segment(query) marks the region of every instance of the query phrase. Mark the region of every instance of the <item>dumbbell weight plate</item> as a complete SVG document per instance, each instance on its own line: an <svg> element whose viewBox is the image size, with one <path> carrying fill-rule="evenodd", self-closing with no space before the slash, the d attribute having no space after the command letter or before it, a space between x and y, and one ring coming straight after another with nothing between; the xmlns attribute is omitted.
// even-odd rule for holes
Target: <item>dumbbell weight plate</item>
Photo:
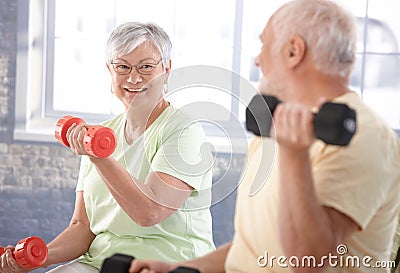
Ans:
<svg viewBox="0 0 400 273"><path fill-rule="evenodd" d="M109 128L98 125L96 126L91 126L84 137L84 146L86 151L90 154L97 157L101 158L105 158L112 154L116 147L116 136L113 130Z"/></svg>
<svg viewBox="0 0 400 273"><path fill-rule="evenodd" d="M356 131L356 112L345 104L341 104L326 102L321 107L318 113L314 115L314 129L316 137L320 139L326 143L335 145L344 146L348 145L350 141L354 135Z"/></svg>
<svg viewBox="0 0 400 273"><path fill-rule="evenodd" d="M19 241L15 248L14 253L15 258L21 267L27 269L38 267L43 265L47 259L48 251L46 243L40 238L35 236L32 236Z"/></svg>

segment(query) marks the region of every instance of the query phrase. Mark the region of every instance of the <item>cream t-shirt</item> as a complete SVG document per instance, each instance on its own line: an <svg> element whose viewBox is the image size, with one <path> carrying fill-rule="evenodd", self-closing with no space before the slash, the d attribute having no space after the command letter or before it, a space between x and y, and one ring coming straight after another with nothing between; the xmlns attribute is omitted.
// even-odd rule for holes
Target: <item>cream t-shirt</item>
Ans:
<svg viewBox="0 0 400 273"><path fill-rule="evenodd" d="M331 253L339 258L323 272L389 272L389 268L378 268L380 263L389 261L393 237L398 221L400 202L400 142L396 133L364 104L356 93L352 92L337 98L335 102L345 103L357 111L357 132L347 147L339 147L325 144L318 140L311 146L310 156L312 163L312 171L317 197L324 206L331 207L351 217L362 229L352 235L337 253ZM238 191L235 220L235 236L226 261L226 273L291 272L289 268L290 263L296 264L295 257L285 257L282 248L280 240L278 222L279 178L276 149L274 141L268 138L255 138L249 149L249 162L248 167ZM357 258L361 264L357 267ZM298 257L301 265L302 257Z"/></svg>

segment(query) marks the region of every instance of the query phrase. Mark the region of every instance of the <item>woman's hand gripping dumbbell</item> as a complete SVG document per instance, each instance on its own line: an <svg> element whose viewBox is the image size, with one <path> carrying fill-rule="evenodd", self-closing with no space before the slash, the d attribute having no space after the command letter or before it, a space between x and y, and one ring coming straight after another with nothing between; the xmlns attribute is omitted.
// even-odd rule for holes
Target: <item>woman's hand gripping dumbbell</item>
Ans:
<svg viewBox="0 0 400 273"><path fill-rule="evenodd" d="M345 104L326 102L321 107L318 112L314 116L313 123L314 127L315 137L323 141L328 144L343 146L345 146L349 143L356 131L356 114L354 110L350 108ZM275 97L262 95L257 95L253 97L246 110L246 126L248 130L259 136L266 137L270 137L270 129L272 125L272 116L277 105L282 102Z"/></svg>
<svg viewBox="0 0 400 273"><path fill-rule="evenodd" d="M94 126L89 126L85 124L84 120L77 117L71 116L65 116L58 120L55 130L55 137L58 141L60 143L68 147L71 147L67 139L67 132L70 127L74 124L83 124L87 131L84 136L83 143L84 148L87 153L92 156L100 158L105 158L109 156L114 152L116 145L116 137L114 132L112 129L102 126L98 125Z"/></svg>
<svg viewBox="0 0 400 273"><path fill-rule="evenodd" d="M45 263L47 259L48 251L46 243L40 238L35 236L32 236L19 241L14 250L12 250L12 254L18 265L22 268L27 269L31 269L36 268L41 266ZM0 257L6 252L6 248L0 246Z"/></svg>

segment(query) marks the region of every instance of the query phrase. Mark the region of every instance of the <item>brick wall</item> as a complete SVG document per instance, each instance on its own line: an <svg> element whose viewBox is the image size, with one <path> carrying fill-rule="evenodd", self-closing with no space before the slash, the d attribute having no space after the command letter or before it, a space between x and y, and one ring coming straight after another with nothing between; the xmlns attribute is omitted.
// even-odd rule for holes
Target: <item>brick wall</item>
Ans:
<svg viewBox="0 0 400 273"><path fill-rule="evenodd" d="M33 235L41 236L47 243L67 225L72 214L74 202L74 191L77 175L76 171L79 166L79 158L60 145L48 144L17 143L13 141L15 93L16 60L17 40L17 1L9 0L0 0L0 245L16 244L20 239ZM45 272L44 268L35 272Z"/></svg>

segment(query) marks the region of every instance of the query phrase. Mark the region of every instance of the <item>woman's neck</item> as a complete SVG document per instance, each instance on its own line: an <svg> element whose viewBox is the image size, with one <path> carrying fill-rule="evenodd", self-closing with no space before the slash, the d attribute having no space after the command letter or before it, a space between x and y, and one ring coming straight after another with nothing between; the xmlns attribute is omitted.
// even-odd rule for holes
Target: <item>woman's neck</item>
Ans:
<svg viewBox="0 0 400 273"><path fill-rule="evenodd" d="M139 136L143 134L146 129L150 127L152 123L156 120L169 105L169 102L163 99L154 107L150 113L141 112L133 111L127 113L125 126L124 133L126 141L131 145Z"/></svg>

